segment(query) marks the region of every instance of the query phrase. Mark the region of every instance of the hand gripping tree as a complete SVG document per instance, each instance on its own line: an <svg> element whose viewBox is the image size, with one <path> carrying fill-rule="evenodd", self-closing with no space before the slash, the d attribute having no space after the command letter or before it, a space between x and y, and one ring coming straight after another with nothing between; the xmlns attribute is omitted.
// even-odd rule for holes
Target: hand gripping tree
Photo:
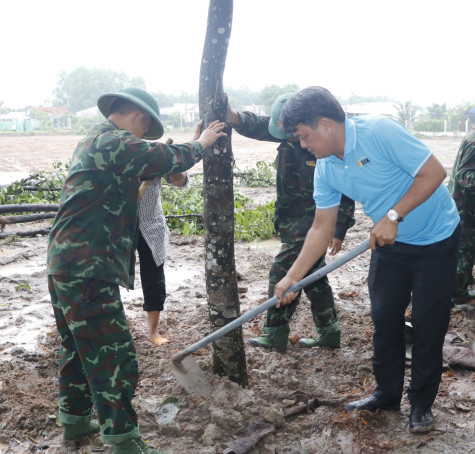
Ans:
<svg viewBox="0 0 475 454"><path fill-rule="evenodd" d="M226 127L227 136L221 138L211 147L205 151L203 162L204 178L204 191L205 259L206 281L209 314L212 330L215 331L240 316L240 309L234 253L234 225L233 156L231 144L231 127ZM232 23L233 0L210 0L206 35L201 64L199 94L200 117L204 120L203 127L215 120L227 121L227 98L223 91L223 75ZM247 383L246 361L241 327L213 342L213 365L214 373L225 376L244 387Z"/></svg>

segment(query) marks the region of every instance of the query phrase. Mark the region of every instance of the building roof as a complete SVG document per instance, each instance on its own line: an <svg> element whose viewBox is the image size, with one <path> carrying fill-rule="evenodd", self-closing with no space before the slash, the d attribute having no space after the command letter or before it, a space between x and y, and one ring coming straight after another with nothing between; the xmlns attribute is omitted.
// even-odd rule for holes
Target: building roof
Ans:
<svg viewBox="0 0 475 454"><path fill-rule="evenodd" d="M38 110L49 114L53 116L59 116L65 114L69 114L70 112L68 108L66 107L57 107L53 106L45 107L40 106L40 107L31 106L31 109Z"/></svg>

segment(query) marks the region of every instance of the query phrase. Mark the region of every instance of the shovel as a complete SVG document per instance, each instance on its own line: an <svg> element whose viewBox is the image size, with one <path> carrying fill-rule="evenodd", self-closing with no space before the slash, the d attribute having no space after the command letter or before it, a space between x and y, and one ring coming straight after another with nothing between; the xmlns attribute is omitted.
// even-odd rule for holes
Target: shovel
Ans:
<svg viewBox="0 0 475 454"><path fill-rule="evenodd" d="M189 392L204 397L209 394L209 385L203 373L197 364L189 355L223 336L278 303L277 297L275 296L244 314L195 343L172 356L172 361L171 368L178 382ZM339 258L308 276L303 279L289 288L284 294L298 292L359 255L369 249L369 239L362 243Z"/></svg>

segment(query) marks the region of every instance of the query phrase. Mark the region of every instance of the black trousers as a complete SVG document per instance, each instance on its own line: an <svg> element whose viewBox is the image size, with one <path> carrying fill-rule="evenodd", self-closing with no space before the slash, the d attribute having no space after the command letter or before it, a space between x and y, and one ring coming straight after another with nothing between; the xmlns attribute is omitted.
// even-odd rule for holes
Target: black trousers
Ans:
<svg viewBox="0 0 475 454"><path fill-rule="evenodd" d="M402 398L405 368L405 341L404 336L405 312L410 302L412 292L412 323L414 330L412 358L411 383L407 393L412 406L431 406L435 400L440 382L443 364L442 353L444 338L448 328L451 306L451 297L454 290L461 229L459 225L450 237L442 241L424 246L417 246L401 243L379 247L372 253L368 281L371 304L371 314L374 325L373 341L374 345L373 369L377 384L374 395L391 404L398 404Z"/></svg>
<svg viewBox="0 0 475 454"><path fill-rule="evenodd" d="M157 266L155 262L151 251L141 233L139 231L139 238L137 248L140 264L140 274L144 300L143 309L146 311L163 311L165 299L166 299L166 290L164 270L164 264Z"/></svg>

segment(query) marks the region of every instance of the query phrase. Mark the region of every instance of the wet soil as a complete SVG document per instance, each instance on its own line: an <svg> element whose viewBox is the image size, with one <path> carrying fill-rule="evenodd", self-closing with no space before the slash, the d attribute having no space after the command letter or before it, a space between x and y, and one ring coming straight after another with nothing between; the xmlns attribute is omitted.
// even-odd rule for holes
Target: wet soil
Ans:
<svg viewBox="0 0 475 454"><path fill-rule="evenodd" d="M143 435L154 446L169 454L250 452L255 454L288 453L475 453L475 373L468 369L447 366L443 373L439 394L433 408L436 424L431 434L413 435L408 432L409 403L405 395L400 412L344 412L345 403L370 394L375 385L371 364L373 329L369 312L370 306L366 281L369 263L368 251L329 274L342 329L342 349L302 349L291 343L285 353L257 349L248 345L247 340L259 334L265 315L261 314L244 325L249 384L245 389L212 373L211 346L204 347L193 355L209 382L212 390L210 397L203 398L186 392L177 382L170 368L170 357L210 333L204 273L204 246L202 237L185 237L172 233L166 266L167 300L161 319L160 332L171 341L157 348L149 342L137 266L136 291L121 291L126 312L139 356L140 380L134 401ZM99 446L97 438L82 446L64 446L57 418L58 393L57 389L59 337L56 331L47 289L45 266L47 237L40 236L0 241L0 453L63 453L112 452L111 446ZM53 161L69 159L80 136L57 136L5 137L0 138L0 186L17 173L51 169ZM277 239L256 243L235 243L235 253L242 314L267 300L268 269L279 246ZM260 160L272 162L276 145L249 141L234 135L233 146L238 167L245 168ZM452 311L449 331L462 347L473 348L475 309ZM314 335L308 299L304 295L291 324L292 341ZM451 168L460 139L425 140L447 169ZM343 253L367 239L371 224L358 207L356 225L347 233ZM251 449L238 451L245 429L268 431ZM246 193L259 200L273 198L273 189L245 189ZM176 144L189 138L173 133ZM410 368L406 368L406 389L410 379ZM32 227L7 227L12 230ZM198 165L191 171L201 171Z"/></svg>

